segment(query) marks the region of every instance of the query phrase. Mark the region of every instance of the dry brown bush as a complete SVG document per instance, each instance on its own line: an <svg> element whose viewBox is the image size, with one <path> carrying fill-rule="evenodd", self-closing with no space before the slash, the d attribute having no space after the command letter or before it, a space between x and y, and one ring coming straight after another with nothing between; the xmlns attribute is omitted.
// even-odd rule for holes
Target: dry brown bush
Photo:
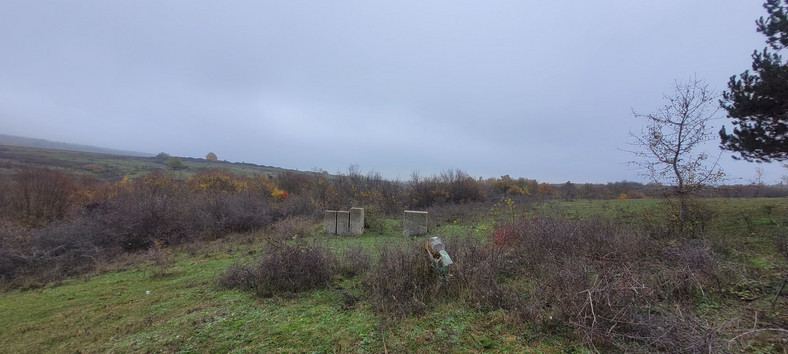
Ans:
<svg viewBox="0 0 788 354"><path fill-rule="evenodd" d="M122 253L144 252L158 245L164 246L191 242L199 238L218 238L233 232L248 232L270 225L275 214L269 198L250 191L229 191L225 188L200 190L188 187L187 182L177 180L167 173L157 172L132 180L127 179L113 184L99 185L79 184L84 188L75 199L87 204L66 215L61 213L68 204L60 204L72 184L62 182L64 175L44 170L30 170L16 177L30 179L28 185L13 181L12 195L3 193L3 200L9 198L19 205L8 206L4 211L13 210L23 206L14 218L0 218L3 225L17 225L18 230L5 227L0 236L3 246L0 252L0 280L11 287L27 282L47 282L90 271L107 259L113 259ZM217 183L210 173L207 181L215 184L226 180L220 177ZM297 202L295 210L300 210L302 203ZM230 181L242 180L231 175ZM62 220L50 220L64 217L69 216ZM20 225L28 225L26 231Z"/></svg>
<svg viewBox="0 0 788 354"><path fill-rule="evenodd" d="M254 290L256 287L258 282L259 276L256 271L256 267L252 264L234 263L229 266L228 269L221 273L217 280L218 285L222 288L246 290Z"/></svg>
<svg viewBox="0 0 788 354"><path fill-rule="evenodd" d="M294 195L287 198L274 204L271 213L274 220L277 220L293 216L298 216L315 217L323 210L318 210L317 206L313 204L309 197Z"/></svg>
<svg viewBox="0 0 788 354"><path fill-rule="evenodd" d="M199 234L206 238L217 238L232 232L248 232L260 229L271 224L273 220L271 213L271 207L269 199L257 192L246 191L230 194L219 194L196 196L189 199L186 212L191 216L190 229L192 234Z"/></svg>
<svg viewBox="0 0 788 354"><path fill-rule="evenodd" d="M434 294L445 280L436 275L431 268L423 246L411 244L385 245L378 248L378 261L363 280L363 285L368 294L373 309L380 314L395 317L424 313L431 302Z"/></svg>
<svg viewBox="0 0 788 354"><path fill-rule="evenodd" d="M371 255L361 246L352 246L342 251L336 259L336 272L341 275L347 278L351 278L364 273L369 270L372 262Z"/></svg>
<svg viewBox="0 0 788 354"><path fill-rule="evenodd" d="M500 281L504 273L504 260L503 255L498 247L492 247L471 234L446 238L446 247L455 263L451 267L451 277L447 283L447 292L455 296L450 296L464 302L475 308L484 310L509 309L517 307L517 300L513 291L502 286Z"/></svg>
<svg viewBox="0 0 788 354"><path fill-rule="evenodd" d="M78 222L60 222L50 223L43 227L24 233L8 233L0 232L0 239L3 244L0 253L0 276L7 287L17 287L35 283L57 282L68 277L91 271L97 263L105 261L120 252L120 247L111 247L104 238L93 232L85 232L90 226Z"/></svg>
<svg viewBox="0 0 788 354"><path fill-rule="evenodd" d="M717 257L706 242L683 240L671 243L646 237L643 233L629 231L609 221L597 219L585 220L571 220L547 217L525 220L516 225L499 225L494 236L505 254L506 274L526 281L534 286L530 297L518 299L524 317L536 318L538 323L548 326L540 329L550 331L555 323L569 323L576 335L592 348L611 350L690 352L720 348L722 344L718 330L703 323L689 311L675 310L694 302L712 288L720 286L719 267ZM554 323L545 319L557 319Z"/></svg>
<svg viewBox="0 0 788 354"><path fill-rule="evenodd" d="M5 211L22 224L31 227L37 227L54 220L63 219L71 209L73 196L75 191L74 184L71 178L61 172L45 169L26 168L14 174L11 182L4 186L4 197L7 207Z"/></svg>
<svg viewBox="0 0 788 354"><path fill-rule="evenodd" d="M498 282L501 272L501 255L493 248L489 247L474 236L459 236L445 240L446 248L455 262L445 275L433 268L422 243L405 243L380 247L378 261L363 280L363 285L374 310L384 317L399 318L407 315L423 313L430 307L445 301L459 301L478 309L487 310L513 307L515 298L511 292L503 288Z"/></svg>
<svg viewBox="0 0 788 354"><path fill-rule="evenodd" d="M272 227L273 232L278 235L277 238L291 239L302 238L309 235L313 232L314 224L310 219L300 216L293 216L289 217L286 217L274 223Z"/></svg>
<svg viewBox="0 0 788 354"><path fill-rule="evenodd" d="M310 243L300 241L293 244L283 243L270 243L268 247L261 252L261 257L253 264L236 264L220 275L218 282L220 286L227 288L236 288L255 291L258 296L268 297L276 294L306 291L328 286L334 275L334 256L328 248L316 242Z"/></svg>

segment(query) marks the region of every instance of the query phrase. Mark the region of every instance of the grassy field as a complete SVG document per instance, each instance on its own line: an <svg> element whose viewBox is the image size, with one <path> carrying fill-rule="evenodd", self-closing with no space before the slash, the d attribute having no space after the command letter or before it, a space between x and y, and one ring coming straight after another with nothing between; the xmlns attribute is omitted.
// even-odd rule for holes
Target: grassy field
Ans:
<svg viewBox="0 0 788 354"><path fill-rule="evenodd" d="M482 313L471 311L448 304L432 310L426 316L408 319L383 326L363 302L348 308L342 298L343 289L354 287L354 280L341 280L332 288L262 300L247 292L217 289L216 276L234 261L252 258L261 243L227 239L194 247L168 250L169 260L159 264L141 255L142 263L83 279L74 279L60 285L25 291L13 291L0 296L0 347L4 352L77 351L91 352L104 351L209 351L216 352L239 351L257 352L266 351L382 351L445 350L472 351L485 349L510 350L554 350L569 344L556 337L534 342L530 333L520 333L503 312ZM390 234L369 234L356 238L337 238L327 241L336 251L358 243L372 249L382 243L413 242Z"/></svg>
<svg viewBox="0 0 788 354"><path fill-rule="evenodd" d="M235 262L253 259L263 247L261 233L230 236L220 240L165 249L160 253L140 254L116 261L97 274L35 289L11 291L0 295L0 352L155 352L159 351L210 352L352 351L377 352L437 351L464 352L472 351L533 352L588 351L577 340L563 335L539 332L501 310L480 312L449 301L425 313L395 321L382 321L363 300L349 304L344 296L358 287L356 279L337 279L330 288L297 294L260 298L249 292L219 289L216 284L218 274ZM772 312L771 303L787 268L786 257L775 247L788 221L788 198L774 199L714 199L705 201L715 214L707 235L712 242L733 242L727 260L741 262L743 269L751 274L749 283L736 285L727 293L737 293L739 298L710 293L697 310L711 323L750 326L759 314L788 324L788 305L783 297ZM658 200L625 200L556 202L515 210L516 215L536 216L559 212L572 217L582 218L597 215L625 219L648 212ZM399 221L391 219L371 221L373 226L361 237L323 237L316 224L313 238L323 240L336 251L356 244L371 249L385 243L422 241L402 238ZM492 223L493 212L442 225L432 231L444 235L473 231L482 238ZM753 335L741 350L767 352L778 349Z"/></svg>
<svg viewBox="0 0 788 354"><path fill-rule="evenodd" d="M119 180L125 177L134 178L147 174L156 169L169 170L164 160L154 157L140 157L60 150L0 145L0 174L12 173L22 168L47 168L61 171L71 175L85 175L94 177L100 180ZM276 174L285 170L277 167L263 166L247 163L236 163L190 158L182 158L185 169L177 171L176 176L187 177L204 168L220 168L236 174L250 176L257 174Z"/></svg>

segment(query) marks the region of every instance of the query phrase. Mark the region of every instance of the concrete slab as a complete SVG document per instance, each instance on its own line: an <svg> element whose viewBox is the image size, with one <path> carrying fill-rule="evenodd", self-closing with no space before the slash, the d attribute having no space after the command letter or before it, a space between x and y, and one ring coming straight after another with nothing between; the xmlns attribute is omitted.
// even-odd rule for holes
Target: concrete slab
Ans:
<svg viewBox="0 0 788 354"><path fill-rule="evenodd" d="M353 235L362 235L364 231L364 223L365 213L363 208L350 208L350 233Z"/></svg>
<svg viewBox="0 0 788 354"><path fill-rule="evenodd" d="M337 225L337 212L332 210L326 210L324 218L324 233L329 234L335 235L337 231L336 227Z"/></svg>
<svg viewBox="0 0 788 354"><path fill-rule="evenodd" d="M348 236L352 235L350 225L350 211L336 211L337 218L336 227L336 235L344 236Z"/></svg>
<svg viewBox="0 0 788 354"><path fill-rule="evenodd" d="M428 232L428 212L424 211L415 211L405 210L404 212L402 225L403 229L403 236L407 237L411 236L415 236L426 235Z"/></svg>

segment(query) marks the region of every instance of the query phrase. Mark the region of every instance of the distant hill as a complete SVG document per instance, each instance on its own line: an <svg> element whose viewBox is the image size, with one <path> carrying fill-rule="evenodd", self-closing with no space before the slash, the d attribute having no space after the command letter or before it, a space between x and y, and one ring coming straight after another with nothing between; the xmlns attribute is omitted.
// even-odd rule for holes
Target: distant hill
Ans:
<svg viewBox="0 0 788 354"><path fill-rule="evenodd" d="M22 137L2 134L0 134L0 145L18 146L25 147L31 147L47 149L59 150L76 151L106 154L143 157L150 157L155 156L152 154L139 152L102 148L93 146L56 142L42 139Z"/></svg>
<svg viewBox="0 0 788 354"><path fill-rule="evenodd" d="M218 168L242 175L252 176L260 174L269 175L276 175L286 171L301 173L312 173L247 163L236 163L224 161L210 161L198 158L180 157L184 168L174 171L168 166L166 158L157 157L152 155L86 146L52 142L40 139L31 139L0 135L0 174L12 174L25 168L43 168L59 170L74 175L84 175L107 181L119 180L125 177L133 178L141 176L155 170L170 171L178 178L185 178L205 168ZM84 151L77 148L91 149L96 151ZM51 146L45 148L39 145Z"/></svg>

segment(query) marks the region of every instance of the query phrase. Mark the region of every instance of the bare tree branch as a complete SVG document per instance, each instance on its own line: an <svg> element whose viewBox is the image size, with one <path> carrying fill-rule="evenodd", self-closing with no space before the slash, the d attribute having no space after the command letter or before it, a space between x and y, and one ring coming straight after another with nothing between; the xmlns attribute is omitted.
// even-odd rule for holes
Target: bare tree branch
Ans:
<svg viewBox="0 0 788 354"><path fill-rule="evenodd" d="M720 154L711 161L708 154L699 150L702 144L713 139L713 135L709 122L715 119L718 108L716 95L708 88L708 84L696 78L692 78L685 82L674 81L673 91L663 96L667 103L655 112L648 114L640 114L633 111L634 117L646 120L639 133L630 132L635 149L631 151L638 159L629 162L645 171L644 175L653 182L672 186L672 196L680 198L679 222L683 225L686 215L687 203L686 199L706 186L721 181L724 175L718 163Z"/></svg>

